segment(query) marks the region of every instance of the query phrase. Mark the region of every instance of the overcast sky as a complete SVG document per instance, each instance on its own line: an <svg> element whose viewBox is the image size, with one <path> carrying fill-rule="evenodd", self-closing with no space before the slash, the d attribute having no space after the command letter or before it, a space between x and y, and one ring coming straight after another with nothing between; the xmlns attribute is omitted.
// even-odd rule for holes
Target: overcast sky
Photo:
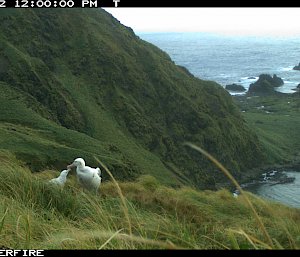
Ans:
<svg viewBox="0 0 300 257"><path fill-rule="evenodd" d="M300 8L211 8L120 8L103 8L109 12L123 24L130 27L136 32L205 32L220 33L229 35L280 36L300 36Z"/></svg>

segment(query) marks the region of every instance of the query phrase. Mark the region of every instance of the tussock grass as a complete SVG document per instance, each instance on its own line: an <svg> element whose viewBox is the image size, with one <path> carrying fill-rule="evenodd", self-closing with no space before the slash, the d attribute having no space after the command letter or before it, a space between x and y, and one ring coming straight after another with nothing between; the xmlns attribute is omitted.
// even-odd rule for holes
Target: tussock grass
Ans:
<svg viewBox="0 0 300 257"><path fill-rule="evenodd" d="M78 189L75 176L70 176L64 189L57 188L46 183L54 174L50 171L46 171L41 174L34 174L15 159L13 155L0 151L0 159L3 164L0 168L0 178L2 182L0 189L0 245L11 248L70 249L243 249L274 249L285 248L298 249L300 241L299 235L300 227L300 210L289 208L280 204L267 202L248 192L236 199L230 192L224 189L215 192L207 190L203 191L198 191L188 187L173 189L161 184L157 179L148 175L142 176L132 182L120 182L116 180L106 181L101 185L98 196ZM262 221L274 245L267 241L255 218L249 209L245 195L250 200Z"/></svg>
<svg viewBox="0 0 300 257"><path fill-rule="evenodd" d="M244 192L244 191L236 180L226 168L217 160L211 155L201 148L195 145L190 143L186 143L186 145L194 149L199 152L205 156L215 164L229 179L235 186L240 192L241 194L245 196L245 199L254 216L256 220L266 239L270 245L271 248L274 247L273 243L262 221L254 207L252 203ZM245 233L241 233L244 234L247 239L253 244L253 242L249 239L250 237Z"/></svg>

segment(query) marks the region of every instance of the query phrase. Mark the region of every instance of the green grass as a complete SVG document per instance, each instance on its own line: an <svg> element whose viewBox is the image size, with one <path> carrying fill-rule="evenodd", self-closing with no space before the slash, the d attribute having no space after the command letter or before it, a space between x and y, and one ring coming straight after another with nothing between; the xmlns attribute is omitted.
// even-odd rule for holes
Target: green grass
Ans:
<svg viewBox="0 0 300 257"><path fill-rule="evenodd" d="M273 247L266 242L253 214L243 196L234 198L230 192L224 189L216 192L207 190L199 191L186 187L179 189L173 189L162 184L152 176L142 176L132 182L104 182L101 186L98 196L81 191L78 187L74 175L70 173L65 189L60 189L45 182L59 173L50 170L34 174L16 160L14 156L8 152L1 150L0 155L1 164L0 171L1 186L0 191L0 245L16 249L172 249L177 248L200 249L266 249L273 248L298 249L300 242L299 234L300 230L300 214L299 209L293 209L277 203L266 202L251 193L247 194L272 239ZM125 199L122 203L120 196ZM129 229L127 216L130 223Z"/></svg>
<svg viewBox="0 0 300 257"><path fill-rule="evenodd" d="M114 171L117 178L124 179L132 179L142 172L145 173L151 172L167 184L178 184L172 173L166 169L158 158L127 138L120 129L114 129L112 124L103 126L113 128L104 134L105 141L99 140L80 132L63 127L50 120L48 120L42 117L28 106L26 97L18 92L9 88L5 83L0 83L1 92L0 97L0 105L1 109L0 120L0 138L1 148L5 149L17 154L19 159L23 160L34 171L40 171L48 167L57 168L62 168L69 164L76 157L81 156L94 165L95 161L89 156L96 155L107 163L110 169ZM102 117L102 127L105 119L105 112ZM143 168L136 164L144 163ZM106 122L112 122L107 117ZM162 176L162 174L170 174L167 176Z"/></svg>
<svg viewBox="0 0 300 257"><path fill-rule="evenodd" d="M249 125L256 133L263 144L269 163L274 164L287 164L295 161L299 161L300 141L300 102L299 95L291 95L265 96L246 98L237 98L236 101L241 110L245 111L243 115ZM263 106L265 108L257 108Z"/></svg>

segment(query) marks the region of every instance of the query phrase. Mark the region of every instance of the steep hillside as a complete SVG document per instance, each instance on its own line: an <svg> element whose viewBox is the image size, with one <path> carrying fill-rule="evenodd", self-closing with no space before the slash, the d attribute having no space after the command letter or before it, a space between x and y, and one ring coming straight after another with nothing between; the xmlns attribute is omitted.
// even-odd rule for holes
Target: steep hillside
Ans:
<svg viewBox="0 0 300 257"><path fill-rule="evenodd" d="M202 147L214 155L239 178L247 174L248 169L261 165L264 159L258 139L248 128L228 93L219 84L194 78L185 68L175 65L168 55L156 47L138 38L131 29L124 26L102 9L53 9L15 10L11 9L0 11L0 102L1 108L0 141L1 147L14 153L32 169L38 171L50 166L61 169L76 157L81 156L87 159L91 165L94 164L92 156L96 155L106 163L119 179L132 179L141 174L151 174L163 182L174 186L182 184L194 185L199 188L212 188L223 179L219 172L202 156L183 146L183 142L190 141Z"/></svg>

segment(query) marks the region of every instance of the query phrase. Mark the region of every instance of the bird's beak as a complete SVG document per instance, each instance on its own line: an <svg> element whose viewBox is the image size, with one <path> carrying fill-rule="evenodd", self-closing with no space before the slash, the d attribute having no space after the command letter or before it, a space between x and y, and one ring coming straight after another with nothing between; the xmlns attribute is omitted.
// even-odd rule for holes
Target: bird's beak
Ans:
<svg viewBox="0 0 300 257"><path fill-rule="evenodd" d="M67 170L71 170L73 166L74 168L75 165L73 163L67 166Z"/></svg>

